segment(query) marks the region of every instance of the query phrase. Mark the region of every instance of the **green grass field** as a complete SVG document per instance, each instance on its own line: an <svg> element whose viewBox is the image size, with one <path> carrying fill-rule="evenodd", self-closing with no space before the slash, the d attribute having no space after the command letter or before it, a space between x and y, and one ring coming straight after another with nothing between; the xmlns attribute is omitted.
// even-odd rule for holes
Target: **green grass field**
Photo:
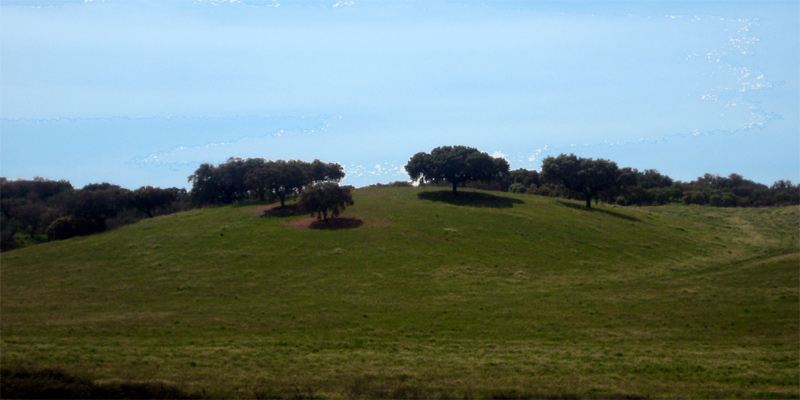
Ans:
<svg viewBox="0 0 800 400"><path fill-rule="evenodd" d="M483 192L462 195L456 204L440 192L424 194L413 188L370 188L354 192L355 205L343 215L363 219L361 228L331 231L302 229L294 218L260 217L256 206L201 209L148 220L99 235L43 244L1 254L0 318L2 367L58 368L104 381L168 381L187 391L225 397L489 397L800 398L800 208L731 209L679 206L581 209L578 203L544 197Z"/></svg>

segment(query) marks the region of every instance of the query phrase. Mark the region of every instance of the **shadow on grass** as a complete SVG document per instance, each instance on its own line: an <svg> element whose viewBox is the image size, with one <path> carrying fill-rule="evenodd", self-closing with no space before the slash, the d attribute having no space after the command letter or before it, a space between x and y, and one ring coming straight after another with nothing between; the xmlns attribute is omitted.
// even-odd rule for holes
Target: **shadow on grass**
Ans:
<svg viewBox="0 0 800 400"><path fill-rule="evenodd" d="M575 209L588 212L595 212L605 214L614 217L619 218L630 221L639 222L641 221L638 218L611 210L594 208L588 209L585 206L578 204L560 200L557 200L558 203L564 206Z"/></svg>
<svg viewBox="0 0 800 400"><path fill-rule="evenodd" d="M355 218L340 218L329 218L327 221L317 220L311 223L309 226L310 229L330 230L351 229L357 228L363 225L363 221L359 219Z"/></svg>
<svg viewBox="0 0 800 400"><path fill-rule="evenodd" d="M60 370L52 369L1 368L0 373L0 397L7 399L194 399L217 398L205 392L197 393L187 393L174 386L162 383L117 382L97 383L85 377L69 374ZM356 379L343 387L345 397L363 399L450 399L454 398L473 399L515 400L528 399L575 400L587 397L567 393L557 394L497 389L467 389L454 394L446 389L438 389L427 387L417 379L403 375L394 377L367 376ZM285 387L257 388L251 398L277 400L301 400L324 399L313 386L297 387ZM591 398L636 400L644 400L648 397L629 394L592 395Z"/></svg>
<svg viewBox="0 0 800 400"><path fill-rule="evenodd" d="M263 216L268 217L289 217L298 215L305 214L296 204L290 204L283 207L278 206L267 209L263 211Z"/></svg>
<svg viewBox="0 0 800 400"><path fill-rule="evenodd" d="M188 394L174 386L162 383L120 382L98 383L84 377L69 374L60 370L53 369L1 368L0 373L0 394L1 398L14 399L190 399L206 397L202 394Z"/></svg>
<svg viewBox="0 0 800 400"><path fill-rule="evenodd" d="M491 194L479 192L460 192L454 195L451 191L426 191L418 194L419 198L425 200L443 202L450 204L462 206L502 208L508 208L512 207L516 204L523 204L524 202L518 199L498 196Z"/></svg>

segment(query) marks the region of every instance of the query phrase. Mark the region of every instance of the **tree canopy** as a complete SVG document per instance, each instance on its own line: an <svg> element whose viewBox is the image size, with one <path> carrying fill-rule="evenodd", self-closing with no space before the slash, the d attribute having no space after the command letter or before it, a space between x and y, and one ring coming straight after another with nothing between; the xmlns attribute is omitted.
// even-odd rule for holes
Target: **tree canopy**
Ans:
<svg viewBox="0 0 800 400"><path fill-rule="evenodd" d="M181 206L186 198L186 190L176 188L162 189L148 186L132 191L110 183L91 183L77 190L67 181L55 181L42 178L11 180L0 178L0 225L0 250L8 250L27 243L49 240L55 240L98 232L124 224L134 222L143 217L151 217L157 214L171 212L185 208ZM25 238L18 242L17 237Z"/></svg>
<svg viewBox="0 0 800 400"><path fill-rule="evenodd" d="M486 182L501 178L509 173L509 165L507 161L501 158L495 158L486 153L471 147L461 146L441 146L433 149L430 153L420 152L411 157L405 168L412 180L418 180L423 183L442 183L446 182L452 185L452 193L457 194L457 187L471 181L482 181Z"/></svg>
<svg viewBox="0 0 800 400"><path fill-rule="evenodd" d="M157 209L166 207L177 200L180 195L180 190L172 188L173 189L165 189L148 186L137 189L132 193L131 202L136 209L144 213L150 218L154 217L154 213Z"/></svg>
<svg viewBox="0 0 800 400"><path fill-rule="evenodd" d="M304 191L299 204L301 209L327 222L329 213L336 218L346 207L354 204L352 197L352 187L349 186L341 187L336 183L332 182L316 183Z"/></svg>
<svg viewBox="0 0 800 400"><path fill-rule="evenodd" d="M707 205L722 207L750 207L800 204L800 186L787 180L780 180L769 186L746 179L737 173L724 176L707 173L690 182L677 181L653 169L640 170L628 167L617 168L615 163L605 160L595 160L562 154L544 160L541 175L535 171L519 170L512 171L511 180L507 178L500 190L504 190L551 196L586 199L587 186L592 198L619 205L656 205L672 203Z"/></svg>
<svg viewBox="0 0 800 400"><path fill-rule="evenodd" d="M267 200L278 199L284 208L287 197L299 195L305 186L318 182L337 182L346 176L341 165L334 163L326 163L319 160L308 162L297 160L280 160L270 161L259 158L242 159L232 158L218 166L203 164L188 178L192 186L191 197L198 205L228 204L246 199Z"/></svg>
<svg viewBox="0 0 800 400"><path fill-rule="evenodd" d="M543 160L542 173L544 180L561 184L568 189L582 194L586 203L586 208L591 208L591 199L598 199L601 192L613 189L617 186L617 180L619 176L619 170L616 163L602 159L580 158L573 154L567 155L563 154L557 157L549 157Z"/></svg>

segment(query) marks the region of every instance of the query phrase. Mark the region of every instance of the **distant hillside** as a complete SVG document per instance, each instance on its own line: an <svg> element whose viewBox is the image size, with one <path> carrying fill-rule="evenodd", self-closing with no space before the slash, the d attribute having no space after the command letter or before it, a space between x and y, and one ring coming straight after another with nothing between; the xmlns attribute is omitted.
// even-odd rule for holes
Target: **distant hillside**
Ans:
<svg viewBox="0 0 800 400"><path fill-rule="evenodd" d="M369 188L354 191L355 205L343 215L364 221L356 229L310 230L304 217L260 217L263 206L205 208L146 220L108 232L11 251L0 255L0 349L3 368L57 368L105 382L111 380L168 382L191 392L212 396L281 398L324 397L506 397L799 397L800 307L800 207L756 208L715 208L695 206L613 207L602 205L587 211L577 202L537 196L475 191L453 197L445 192L408 188Z"/></svg>

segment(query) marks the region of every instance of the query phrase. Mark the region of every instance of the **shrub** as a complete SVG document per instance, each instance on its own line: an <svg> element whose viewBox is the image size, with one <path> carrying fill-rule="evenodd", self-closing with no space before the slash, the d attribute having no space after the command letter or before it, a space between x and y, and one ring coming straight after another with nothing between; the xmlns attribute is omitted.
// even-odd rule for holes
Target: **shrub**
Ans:
<svg viewBox="0 0 800 400"><path fill-rule="evenodd" d="M736 207L738 204L738 200L736 196L731 193L723 193L721 196L721 203L723 207Z"/></svg>
<svg viewBox="0 0 800 400"><path fill-rule="evenodd" d="M394 182L384 183L378 183L370 185L368 186L371 187L413 187L413 183L406 181L392 181Z"/></svg>
<svg viewBox="0 0 800 400"><path fill-rule="evenodd" d="M46 231L49 240L62 240L77 236L87 235L103 231L106 227L99 225L99 222L91 220L69 216L65 216L57 219L49 225Z"/></svg>
<svg viewBox="0 0 800 400"><path fill-rule="evenodd" d="M707 199L706 195L702 192L695 191L692 191L684 193L683 199L686 204L695 204L702 205L707 203Z"/></svg>
<svg viewBox="0 0 800 400"><path fill-rule="evenodd" d="M520 183L514 183L509 186L508 190L513 193L526 193L528 189L526 186Z"/></svg>
<svg viewBox="0 0 800 400"><path fill-rule="evenodd" d="M0 251L5 251L14 249L18 247L19 245L16 240L14 236L14 232L9 230L2 230L0 233Z"/></svg>
<svg viewBox="0 0 800 400"><path fill-rule="evenodd" d="M78 235L78 230L77 225L73 217L68 216L59 218L52 222L48 227L46 231L49 240L61 240L70 238Z"/></svg>

